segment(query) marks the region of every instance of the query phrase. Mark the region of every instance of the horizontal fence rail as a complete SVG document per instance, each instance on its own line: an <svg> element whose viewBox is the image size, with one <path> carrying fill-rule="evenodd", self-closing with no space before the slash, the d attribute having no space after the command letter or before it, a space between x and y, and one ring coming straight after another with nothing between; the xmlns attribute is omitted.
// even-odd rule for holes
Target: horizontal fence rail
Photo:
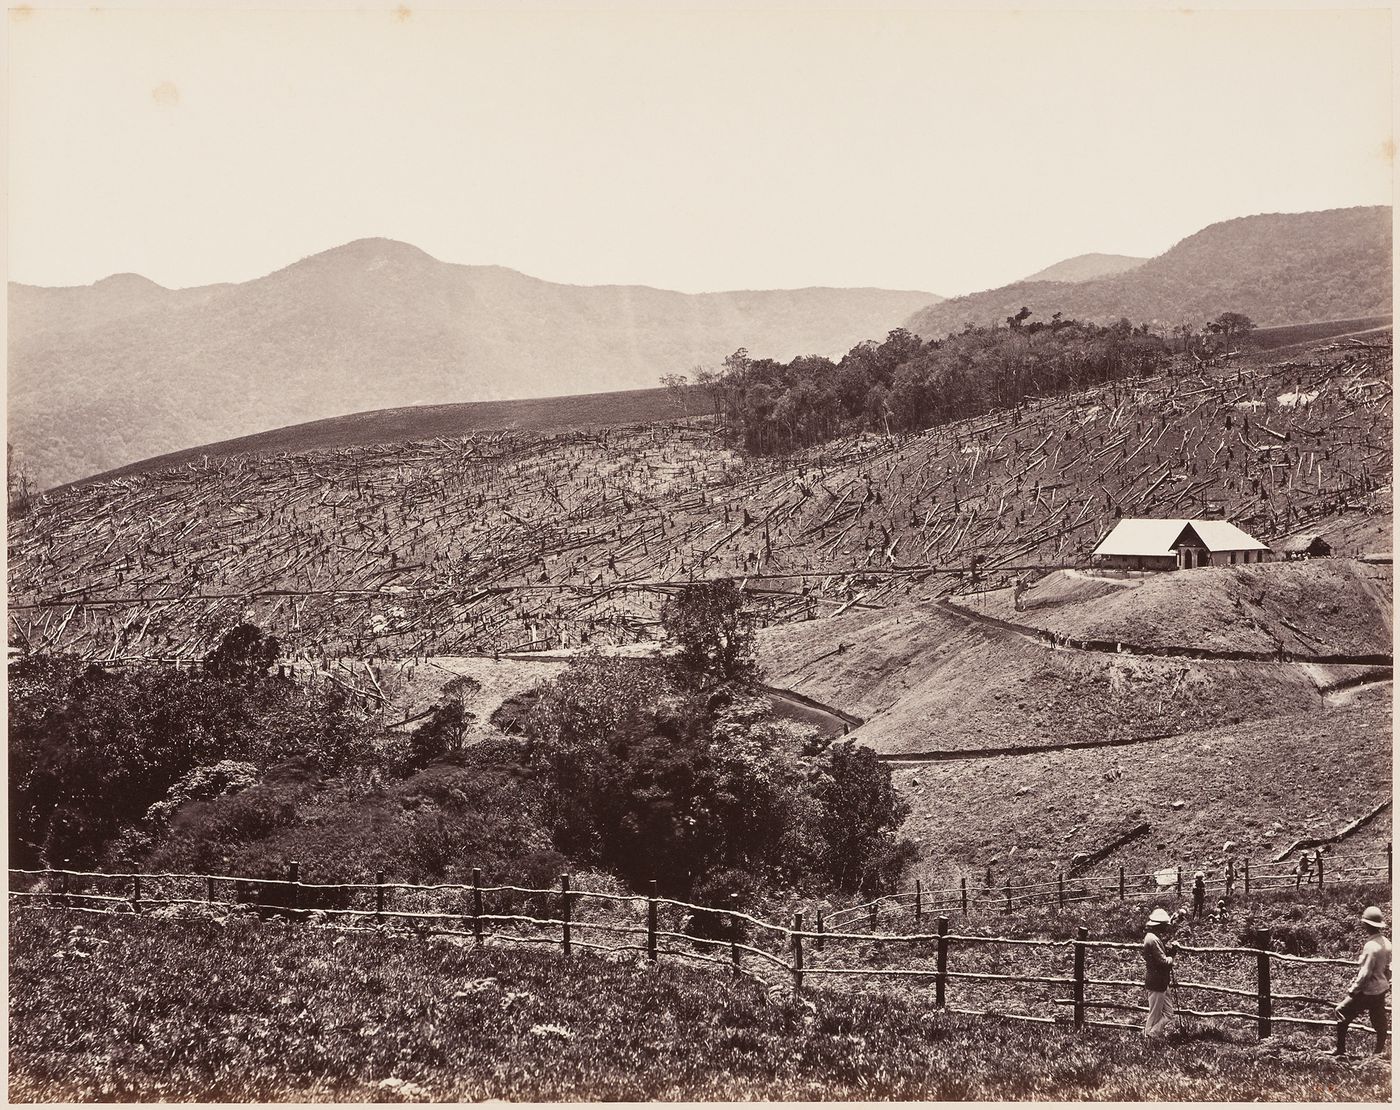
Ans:
<svg viewBox="0 0 1400 1110"><path fill-rule="evenodd" d="M762 972L779 974L800 994L808 976L831 981L902 981L932 985L935 1007L953 1013L1083 1027L1138 1028L1125 1022L1090 1018L1091 1012L1142 1013L1141 942L1092 938L1082 927L1073 938L1023 937L951 932L947 914L972 903L965 886L901 892L825 914L819 908L812 928L801 911L785 926L741 912L661 897L653 881L646 895L577 889L566 874L553 888L483 883L478 869L470 883L415 884L388 880L381 872L373 882L306 883L293 862L284 878L182 873L102 872L62 868L10 869L12 907L56 906L72 912L186 915L190 908L248 913L350 932L394 926L417 935L457 938L481 946L487 941L555 946L609 955L630 954L654 964L663 956L711 966L775 986ZM1207 1022L1249 1022L1262 1040L1275 1025L1333 1029L1336 1020L1316 1015L1334 1005L1356 965L1354 960L1277 951L1271 931L1263 928L1242 946L1174 945L1179 958L1197 976L1173 981L1176 1014ZM914 917L916 932L875 931L880 907ZM1061 905L1073 900L1060 879L1008 888L1024 896L1049 892ZM852 915L869 915L870 931L831 929L831 923ZM969 1005L948 1005L948 991L955 983ZM1350 867L1357 874L1389 873L1386 865ZM1111 877L1117 896L1125 897L1126 874ZM983 904L1004 905L1006 886ZM959 895L945 911L937 906L939 896ZM1131 876L1156 882L1160 871ZM1205 971L1225 978L1218 982L1198 977ZM909 965L890 966L891 952ZM1231 999L1243 1000L1233 1008L1216 1008ZM1276 1012L1282 1004L1305 1014ZM933 931L916 929L927 916ZM1316 886L1323 890L1323 872L1317 869ZM1165 899L1172 886L1151 892Z"/></svg>
<svg viewBox="0 0 1400 1110"><path fill-rule="evenodd" d="M968 912L975 908L1001 908L1008 911L1038 905L1063 905L1090 900L1132 900L1178 896L1185 902L1194 899L1195 875L1200 872L1203 910L1210 910L1218 899L1244 894L1297 890L1323 894L1328 885L1340 882L1393 882L1391 841L1386 842L1384 856L1335 862L1319 851L1299 851L1298 860L1307 859L1306 870L1298 862L1290 867L1278 860L1259 867L1247 857L1208 863L1181 861L1153 871L1129 872L1121 867L1114 873L1076 874L1071 869L1039 882L1013 883L1007 878L997 882L990 869L981 877L962 876L957 886L927 887L922 885L824 913L822 921L829 927L863 915L875 926L884 910L912 911L916 921L939 912Z"/></svg>

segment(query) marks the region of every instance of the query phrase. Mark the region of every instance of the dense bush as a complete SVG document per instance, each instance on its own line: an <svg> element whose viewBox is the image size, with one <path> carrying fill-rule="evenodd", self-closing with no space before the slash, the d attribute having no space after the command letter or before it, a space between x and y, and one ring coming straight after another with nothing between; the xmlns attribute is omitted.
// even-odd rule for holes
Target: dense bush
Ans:
<svg viewBox="0 0 1400 1110"><path fill-rule="evenodd" d="M153 806L180 800L180 783L199 769L234 759L264 769L299 754L321 773L332 774L375 761L372 724L337 692L306 691L265 673L269 640L247 625L235 628L211 656L206 671L197 673L152 668L113 672L66 657L26 656L10 667L9 729L11 834L16 863L96 862L118 835L145 821ZM152 819L163 821L170 813L157 810Z"/></svg>
<svg viewBox="0 0 1400 1110"><path fill-rule="evenodd" d="M744 684L756 674L739 591L728 583L690 586L669 604L667 625L681 641L681 653L665 662L585 656L540 690L519 720L542 778L545 819L560 852L613 870L635 884L655 878L665 891L682 896L727 885L741 891L740 873L768 884L834 886L842 890L883 889L894 882L913 851L893 838L906 813L893 790L888 769L867 750L841 744L824 753L808 743L811 731L772 718L767 703Z"/></svg>

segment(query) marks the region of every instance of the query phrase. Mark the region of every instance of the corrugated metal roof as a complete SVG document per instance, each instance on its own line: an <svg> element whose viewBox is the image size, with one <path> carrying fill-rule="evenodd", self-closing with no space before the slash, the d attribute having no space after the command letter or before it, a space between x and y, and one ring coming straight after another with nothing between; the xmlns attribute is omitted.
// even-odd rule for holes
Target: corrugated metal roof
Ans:
<svg viewBox="0 0 1400 1110"><path fill-rule="evenodd" d="M1093 555L1150 556L1169 557L1175 554L1174 545L1189 525L1210 552L1253 550L1268 550L1267 546L1227 521L1174 518L1127 518L1119 521L1094 550Z"/></svg>

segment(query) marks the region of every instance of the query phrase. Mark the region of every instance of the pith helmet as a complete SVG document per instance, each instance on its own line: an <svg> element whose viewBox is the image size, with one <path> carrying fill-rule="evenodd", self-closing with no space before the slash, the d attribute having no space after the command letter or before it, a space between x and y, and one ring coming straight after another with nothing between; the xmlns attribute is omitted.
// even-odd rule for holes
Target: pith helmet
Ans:
<svg viewBox="0 0 1400 1110"><path fill-rule="evenodd" d="M1158 907L1153 910L1149 916L1148 921L1148 925L1167 925L1171 924L1172 920L1171 916L1164 908Z"/></svg>
<svg viewBox="0 0 1400 1110"><path fill-rule="evenodd" d="M1385 928L1386 922L1383 913L1378 907L1370 906L1366 908L1361 916L1363 922L1376 928Z"/></svg>

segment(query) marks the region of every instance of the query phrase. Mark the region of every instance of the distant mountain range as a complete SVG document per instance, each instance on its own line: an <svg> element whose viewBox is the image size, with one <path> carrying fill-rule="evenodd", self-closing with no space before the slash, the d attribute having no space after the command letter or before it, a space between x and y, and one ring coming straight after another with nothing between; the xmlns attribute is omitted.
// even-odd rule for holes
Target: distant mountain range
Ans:
<svg viewBox="0 0 1400 1110"><path fill-rule="evenodd" d="M655 386L661 375L717 362L740 347L784 360L802 354L840 355L862 339L883 336L911 313L939 298L927 292L828 288L688 294L637 286L574 286L546 282L502 267L444 264L409 244L368 238L325 252L253 281L171 291L135 274L115 275L85 287L51 288L9 285L9 438L44 488L165 452L309 420L387 407L550 396Z"/></svg>
<svg viewBox="0 0 1400 1110"><path fill-rule="evenodd" d="M1080 260L1074 258L1028 280L927 306L909 318L905 326L926 338L937 338L962 329L965 324L1000 323L1025 305L1036 314L1032 319L1048 319L1053 313L1103 323L1125 317L1135 322L1157 321L1173 325L1187 319L1199 323L1224 311L1241 311L1261 326L1389 313L1391 306L1391 208L1380 206L1304 213L1255 215L1214 224L1187 238L1163 254L1120 273L1086 280L1045 280L1062 266L1074 273Z"/></svg>
<svg viewBox="0 0 1400 1110"><path fill-rule="evenodd" d="M1025 282L1047 281L1077 283L1115 275L1135 268L1146 262L1147 258L1112 254L1091 253L1077 256L1058 262L1021 280Z"/></svg>

